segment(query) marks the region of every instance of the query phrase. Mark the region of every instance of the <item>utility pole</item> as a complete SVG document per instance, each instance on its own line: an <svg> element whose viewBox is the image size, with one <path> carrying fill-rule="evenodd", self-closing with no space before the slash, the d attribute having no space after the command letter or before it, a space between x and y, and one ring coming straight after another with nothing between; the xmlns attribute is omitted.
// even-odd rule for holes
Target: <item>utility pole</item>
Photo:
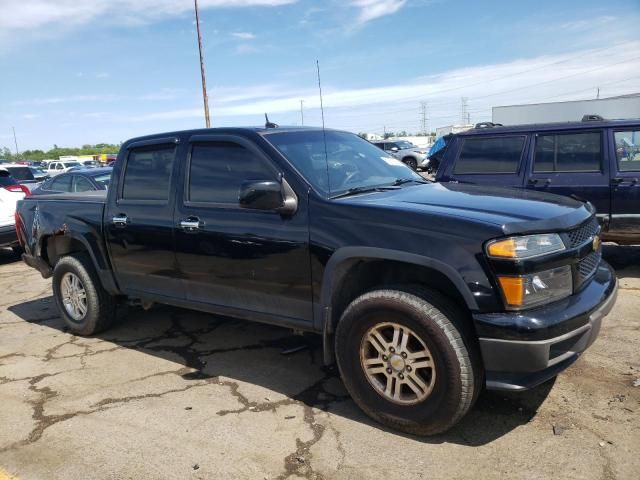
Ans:
<svg viewBox="0 0 640 480"><path fill-rule="evenodd" d="M304 126L304 115L303 108L304 100L300 100L300 109L301 121L301 125Z"/></svg>
<svg viewBox="0 0 640 480"><path fill-rule="evenodd" d="M428 128L428 116L427 118L428 105L426 101L422 101L420 106L421 108L420 113L421 111L421 126L423 134L425 135L429 132L427 132Z"/></svg>
<svg viewBox="0 0 640 480"><path fill-rule="evenodd" d="M601 98L600 97L600 89L601 88L597 87L597 99Z"/></svg>
<svg viewBox="0 0 640 480"><path fill-rule="evenodd" d="M204 107L205 120L206 128L210 128L210 119L208 99L206 83L205 72L203 57L202 46L202 42L200 28L199 14L198 5L198 1L194 0L196 22L198 42L201 76Z"/></svg>
<svg viewBox="0 0 640 480"><path fill-rule="evenodd" d="M468 112L468 98L466 97L461 97L461 99L460 120L462 124L469 124L470 122L470 116Z"/></svg>
<svg viewBox="0 0 640 480"><path fill-rule="evenodd" d="M20 157L19 156L19 151L18 146L17 139L15 131L15 127L12 127L14 139L15 148L16 152L16 158Z"/></svg>

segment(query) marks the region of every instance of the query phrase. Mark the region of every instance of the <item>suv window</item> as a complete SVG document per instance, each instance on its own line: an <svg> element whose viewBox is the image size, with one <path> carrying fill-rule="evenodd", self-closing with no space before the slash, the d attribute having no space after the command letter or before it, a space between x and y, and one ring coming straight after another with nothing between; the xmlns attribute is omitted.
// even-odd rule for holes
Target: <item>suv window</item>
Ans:
<svg viewBox="0 0 640 480"><path fill-rule="evenodd" d="M195 202L220 203L237 205L241 183L253 180L274 180L276 176L274 172L265 161L246 148L238 144L230 142L212 142L204 144L195 144L192 149L189 174L188 201Z"/></svg>
<svg viewBox="0 0 640 480"><path fill-rule="evenodd" d="M537 135L534 165L534 172L601 172L602 154L601 132L586 132L565 134Z"/></svg>
<svg viewBox="0 0 640 480"><path fill-rule="evenodd" d="M175 154L175 146L157 147L135 149L130 152L127 161L124 174L122 198L126 200L168 200L170 180Z"/></svg>
<svg viewBox="0 0 640 480"><path fill-rule="evenodd" d="M72 175L65 175L63 176L59 176L54 179L51 184L49 188L54 191L67 192L71 192Z"/></svg>
<svg viewBox="0 0 640 480"><path fill-rule="evenodd" d="M19 181L23 181L34 180L34 176L32 172L29 167L10 167L8 168L13 178Z"/></svg>
<svg viewBox="0 0 640 480"><path fill-rule="evenodd" d="M514 174L518 171L526 136L502 136L500 137L489 137L465 138L462 148L454 168L454 174Z"/></svg>
<svg viewBox="0 0 640 480"><path fill-rule="evenodd" d="M615 141L616 155L619 171L640 171L640 130L636 130L632 131L620 131L614 133Z"/></svg>
<svg viewBox="0 0 640 480"><path fill-rule="evenodd" d="M0 170L0 187L4 187L9 186L16 185L17 182L14 180L8 172L4 170Z"/></svg>

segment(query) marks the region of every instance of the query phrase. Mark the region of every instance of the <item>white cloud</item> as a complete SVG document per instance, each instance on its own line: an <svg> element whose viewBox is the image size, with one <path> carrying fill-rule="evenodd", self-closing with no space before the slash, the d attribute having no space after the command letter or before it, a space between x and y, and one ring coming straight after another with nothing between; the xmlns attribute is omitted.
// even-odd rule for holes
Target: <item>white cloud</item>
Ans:
<svg viewBox="0 0 640 480"><path fill-rule="evenodd" d="M350 4L360 10L357 23L362 24L366 23L377 18L396 13L399 10L406 4L406 0L351 0Z"/></svg>
<svg viewBox="0 0 640 480"><path fill-rule="evenodd" d="M172 16L192 11L194 3L190 0L34 0L2 0L0 19L0 31L5 33L11 30L32 30L51 25L58 27L64 27L84 24L103 18L125 18L138 21L148 21L164 17ZM235 8L260 6L265 7L275 7L294 3L298 0L200 0L199 7L203 10L211 8Z"/></svg>
<svg viewBox="0 0 640 480"><path fill-rule="evenodd" d="M250 32L234 32L230 34L235 38L243 40L252 40L256 38L255 34L254 34Z"/></svg>

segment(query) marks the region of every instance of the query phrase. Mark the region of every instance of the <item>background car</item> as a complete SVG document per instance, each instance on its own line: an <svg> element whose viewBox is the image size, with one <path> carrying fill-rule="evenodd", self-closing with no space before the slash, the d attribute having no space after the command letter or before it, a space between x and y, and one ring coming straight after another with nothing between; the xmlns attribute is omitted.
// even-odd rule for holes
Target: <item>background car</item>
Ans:
<svg viewBox="0 0 640 480"><path fill-rule="evenodd" d="M53 161L48 164L47 169L47 174L52 177L68 171L73 168L84 167L81 163L77 161Z"/></svg>
<svg viewBox="0 0 640 480"><path fill-rule="evenodd" d="M31 192L32 195L38 195L64 193L93 191L100 190L107 190L113 169L105 167L82 170L76 170L61 174L45 182L36 189Z"/></svg>
<svg viewBox="0 0 640 480"><path fill-rule="evenodd" d="M388 154L400 160L414 170L427 168L429 164L426 151L406 140L386 140L373 142L376 146L382 149Z"/></svg>
<svg viewBox="0 0 640 480"><path fill-rule="evenodd" d="M30 191L38 187L43 182L49 178L46 172L31 166L13 164L15 165L4 165L3 167L8 171L11 176L18 184L26 186Z"/></svg>
<svg viewBox="0 0 640 480"><path fill-rule="evenodd" d="M92 160L81 160L80 162L83 167L88 168L97 168L102 166L103 165L99 162L91 159Z"/></svg>
<svg viewBox="0 0 640 480"><path fill-rule="evenodd" d="M0 167L0 247L12 247L16 253L20 251L18 243L15 225L15 213L17 201L22 199L29 195L29 190L23 185L18 184L16 180L11 175L5 166Z"/></svg>

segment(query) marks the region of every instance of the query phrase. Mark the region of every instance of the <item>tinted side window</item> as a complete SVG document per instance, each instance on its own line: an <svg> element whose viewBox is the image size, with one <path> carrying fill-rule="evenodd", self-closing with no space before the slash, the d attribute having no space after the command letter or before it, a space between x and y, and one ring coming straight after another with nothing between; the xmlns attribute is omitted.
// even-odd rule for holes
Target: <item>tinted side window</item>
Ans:
<svg viewBox="0 0 640 480"><path fill-rule="evenodd" d="M124 174L122 198L126 200L168 200L170 180L175 152L175 147L154 147L130 151L127 161Z"/></svg>
<svg viewBox="0 0 640 480"><path fill-rule="evenodd" d="M64 176L59 176L54 179L51 184L49 188L54 191L67 192L71 192L72 186L72 175L62 175Z"/></svg>
<svg viewBox="0 0 640 480"><path fill-rule="evenodd" d="M525 141L525 136L505 136L501 137L492 137L466 138L454 168L454 174L493 174L497 173L510 174L515 174L518 170Z"/></svg>
<svg viewBox="0 0 640 480"><path fill-rule="evenodd" d="M640 130L634 130L632 131L620 131L614 133L617 162L619 171L640 171Z"/></svg>
<svg viewBox="0 0 640 480"><path fill-rule="evenodd" d="M273 170L268 166L264 160L242 146L231 142L213 142L204 144L195 144L192 149L189 176L188 199L193 202L206 202L213 203L238 204L240 185L245 182L252 180L274 180L276 176Z"/></svg>
<svg viewBox="0 0 640 480"><path fill-rule="evenodd" d="M592 172L601 170L602 156L601 132L587 132L585 133L549 135L538 135L536 142L536 148L534 164L534 172L583 172L588 171Z"/></svg>
<svg viewBox="0 0 640 480"><path fill-rule="evenodd" d="M93 185L89 180L84 177L80 176L75 176L75 184L74 191L77 192L83 192L96 190L95 189Z"/></svg>

